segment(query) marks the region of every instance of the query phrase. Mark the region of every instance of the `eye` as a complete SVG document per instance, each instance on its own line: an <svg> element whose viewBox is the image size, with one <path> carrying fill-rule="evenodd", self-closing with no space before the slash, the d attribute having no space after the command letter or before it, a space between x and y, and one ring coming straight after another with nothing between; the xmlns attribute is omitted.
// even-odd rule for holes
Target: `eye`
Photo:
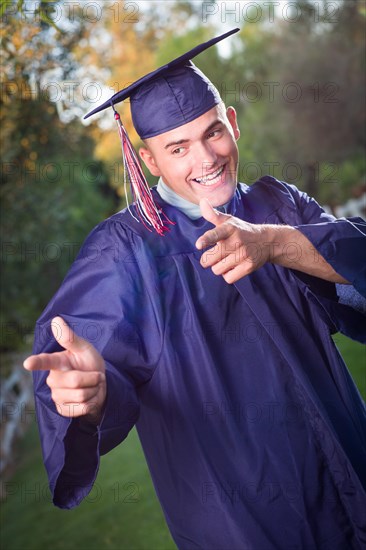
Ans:
<svg viewBox="0 0 366 550"><path fill-rule="evenodd" d="M178 147L174 149L170 152L174 155L177 155L182 154L185 150L185 148L183 147Z"/></svg>
<svg viewBox="0 0 366 550"><path fill-rule="evenodd" d="M217 137L222 134L222 130L221 128L217 128L209 132L209 134L207 136L208 140L209 139Z"/></svg>

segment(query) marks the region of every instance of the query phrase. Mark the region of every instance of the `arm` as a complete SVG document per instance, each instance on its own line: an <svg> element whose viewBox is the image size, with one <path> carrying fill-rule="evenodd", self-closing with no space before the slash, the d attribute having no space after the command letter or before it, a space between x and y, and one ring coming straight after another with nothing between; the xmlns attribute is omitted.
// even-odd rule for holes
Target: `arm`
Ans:
<svg viewBox="0 0 366 550"><path fill-rule="evenodd" d="M149 301L146 296L137 264L133 259L129 236L121 225L108 222L97 228L87 240L59 290L38 321L35 332L34 356L27 361L26 367L33 370L36 409L44 460L54 503L63 508L75 507L90 492L97 474L100 457L124 440L138 419L139 403L136 391L137 384L147 381L152 374L154 355L148 365L139 336L146 331L145 323L150 323L151 339L157 340L149 309ZM63 329L63 335L49 325L57 317Z"/></svg>
<svg viewBox="0 0 366 550"><path fill-rule="evenodd" d="M252 224L231 216L215 211L206 200L202 200L200 205L203 216L217 227L208 231L198 239L196 245L198 249L214 245L214 247L204 252L201 258L201 265L206 268L210 266L216 275L221 275L230 284L258 269L267 262L276 264L318 277L327 281L338 283L349 283L346 279L336 271L314 247L305 235L297 229L286 225Z"/></svg>
<svg viewBox="0 0 366 550"><path fill-rule="evenodd" d="M265 225L261 226L264 243L270 243L268 257L267 261L274 264L300 271L309 275L315 276L330 282L347 284L351 284L347 280L335 271L334 269L325 259L313 246L311 242L297 229L289 226L275 225Z"/></svg>

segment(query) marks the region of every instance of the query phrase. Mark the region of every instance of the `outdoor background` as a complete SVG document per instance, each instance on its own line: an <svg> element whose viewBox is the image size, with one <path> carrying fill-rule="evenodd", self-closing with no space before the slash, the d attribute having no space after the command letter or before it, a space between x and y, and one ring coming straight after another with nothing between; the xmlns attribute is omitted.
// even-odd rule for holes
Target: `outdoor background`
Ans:
<svg viewBox="0 0 366 550"><path fill-rule="evenodd" d="M337 216L365 215L365 42L366 2L359 0L238 1L234 2L93 0L55 1L1 0L1 200L2 247L1 316L1 474L1 540L3 549L164 549L175 548L165 524L134 429L124 444L103 458L95 488L77 510L63 511L52 507L43 467L31 395L30 374L22 371L22 360L31 350L33 325L62 280L86 235L98 222L125 206L119 137L111 111L83 123L82 115L133 81L199 43L237 26L241 32L195 59L195 63L212 79L226 103L236 107L241 130L239 180L250 184L266 173L301 187ZM334 338L362 393L366 397L365 348L338 334ZM139 140L132 129L128 101L118 109L136 147Z"/></svg>

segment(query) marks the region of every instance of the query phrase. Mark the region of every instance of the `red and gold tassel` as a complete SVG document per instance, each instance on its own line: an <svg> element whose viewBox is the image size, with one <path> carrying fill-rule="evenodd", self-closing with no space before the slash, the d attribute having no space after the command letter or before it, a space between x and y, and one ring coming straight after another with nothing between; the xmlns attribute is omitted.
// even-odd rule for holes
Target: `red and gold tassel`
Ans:
<svg viewBox="0 0 366 550"><path fill-rule="evenodd" d="M142 222L145 227L150 231L153 229L161 236L169 230L165 223L173 224L155 203L149 186L142 169L141 163L124 127L119 114L112 105L114 112L114 117L117 123L121 143L124 172L124 186L127 203L127 208L134 219ZM128 199L127 186L127 177L128 177L132 193L133 201L135 202L138 219L132 213Z"/></svg>

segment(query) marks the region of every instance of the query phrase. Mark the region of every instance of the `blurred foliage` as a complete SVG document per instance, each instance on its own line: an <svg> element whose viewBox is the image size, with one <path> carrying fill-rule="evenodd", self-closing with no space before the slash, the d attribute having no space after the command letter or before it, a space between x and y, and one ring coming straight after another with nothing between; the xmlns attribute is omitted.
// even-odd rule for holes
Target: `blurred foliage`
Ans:
<svg viewBox="0 0 366 550"><path fill-rule="evenodd" d="M79 124L71 123L65 127L60 123L53 103L49 105L44 121L50 130L47 153L42 148L42 142L37 147L37 139L32 144L32 132L39 136L44 135L35 124L23 129L18 159L3 164L4 171L8 172L0 190L2 205L2 244L3 248L1 297L2 305L1 319L2 333L1 349L13 349L25 342L25 336L30 333L37 317L58 287L86 235L99 220L103 219L112 208L111 192L103 163L93 160L94 142L81 133ZM33 111L25 118L26 104L22 104L21 122L30 121L37 116L38 109L45 109L45 102L32 101L27 107Z"/></svg>
<svg viewBox="0 0 366 550"><path fill-rule="evenodd" d="M32 18L37 19L46 26L51 26L57 30L59 30L52 17L54 9L55 0L41 0L32 7ZM0 5L0 18L3 19L8 13L13 11L14 7L16 12L22 17L26 18L29 10L26 0L1 0Z"/></svg>
<svg viewBox="0 0 366 550"><path fill-rule="evenodd" d="M144 74L153 70L154 62L153 54L150 45L152 38L149 28L136 29L136 25L131 24L128 16L116 17L115 13L111 11L106 13L103 22L103 28L109 38L106 47L98 51L99 58L98 62L109 69L109 75L106 81L110 95L125 88ZM111 129L100 128L96 123L91 126L96 145L96 156L112 166L121 161L121 146L118 138L112 111L108 110L99 115L100 120L107 119L111 121ZM122 104L115 107L120 110L123 122L135 145L138 143L133 127L129 109L129 99ZM112 182L121 196L123 196L122 177ZM88 49L94 49L92 40L88 45Z"/></svg>
<svg viewBox="0 0 366 550"><path fill-rule="evenodd" d="M2 307L3 348L12 349L23 343L23 337L55 290L88 231L102 218L124 205L123 174L119 141L112 113L105 111L83 125L80 121L83 114L118 90L198 43L235 26L241 26L240 32L228 41L224 49L212 48L193 60L216 85L226 103L236 106L241 131L239 179L249 184L266 173L295 184L331 207L343 202L365 184L365 32L366 11L362 0L350 0L331 3L324 1L299 0L289 3L286 18L277 2L260 4L262 17L255 18L255 4L247 13L247 20L222 23L222 17L202 19L203 1L142 2L106 1L98 3L49 1L2 0L0 5L1 15L0 36L3 55L1 86L2 189L3 261ZM118 109L136 147L140 142L133 129L127 101ZM96 97L86 97L87 83L95 84ZM62 91L57 103L53 95L55 91ZM157 181L147 173L150 184Z"/></svg>
<svg viewBox="0 0 366 550"><path fill-rule="evenodd" d="M283 19L273 26L260 22L244 26L240 34L243 42L243 50L236 53L230 61L230 67L236 65L236 79L230 82L239 83L242 91L240 117L242 135L239 145L241 156L241 167L250 162L259 163L259 173L266 173L270 167L277 178L289 180L324 202L333 202L334 196L341 202L347 198L350 184L342 179L344 164L351 158L363 157L365 145L365 110L364 99L366 90L364 66L365 36L365 16L361 8L363 3L355 0L337 3L338 10L335 16L327 18L326 5L319 15L319 3L302 0L296 3L298 7L292 17L301 14L295 23ZM353 174L353 185L360 185L365 179L365 165L358 161ZM333 166L336 177L320 177L328 174L326 167ZM249 172L244 169L244 176Z"/></svg>
<svg viewBox="0 0 366 550"><path fill-rule="evenodd" d="M1 315L1 350L12 350L22 347L26 342L26 335L31 333L36 319L58 287L86 235L97 222L113 211L114 194L108 183L109 176L103 163L94 159L94 142L85 127L75 120L68 124L61 122L55 103L50 101L48 94L41 86L42 77L53 69L60 71L59 62L64 59L62 77L67 78L75 65L72 52L82 33L82 25L76 25L73 33L66 35L50 26L37 12L24 14L20 9L9 11L2 21L1 37L5 61L2 75L1 112L2 172L1 189L2 254Z"/></svg>

